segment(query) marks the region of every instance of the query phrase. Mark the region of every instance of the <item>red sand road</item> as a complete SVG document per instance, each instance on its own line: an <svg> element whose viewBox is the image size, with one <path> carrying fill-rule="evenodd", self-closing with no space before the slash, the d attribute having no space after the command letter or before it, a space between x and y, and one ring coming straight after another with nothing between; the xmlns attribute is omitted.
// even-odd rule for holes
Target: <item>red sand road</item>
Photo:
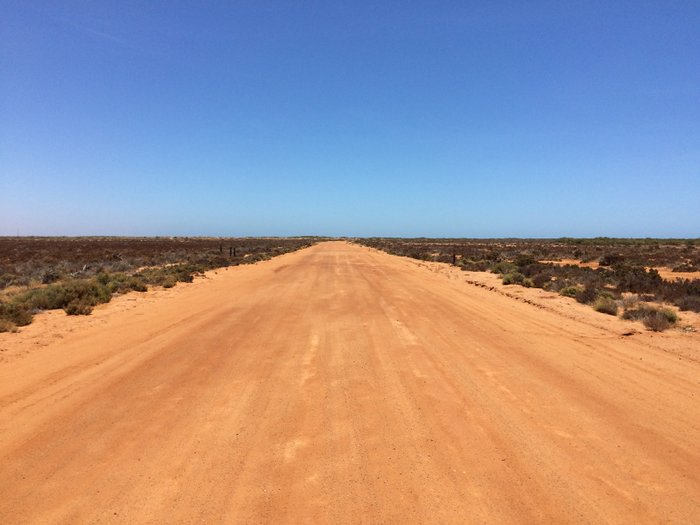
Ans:
<svg viewBox="0 0 700 525"><path fill-rule="evenodd" d="M82 319L49 316L17 334L2 334L0 370L0 523L700 523L700 362L656 346L651 334L623 338L616 331L570 319L482 288L450 280L408 260L341 242L329 242L250 267L233 268L156 298L131 294Z"/></svg>

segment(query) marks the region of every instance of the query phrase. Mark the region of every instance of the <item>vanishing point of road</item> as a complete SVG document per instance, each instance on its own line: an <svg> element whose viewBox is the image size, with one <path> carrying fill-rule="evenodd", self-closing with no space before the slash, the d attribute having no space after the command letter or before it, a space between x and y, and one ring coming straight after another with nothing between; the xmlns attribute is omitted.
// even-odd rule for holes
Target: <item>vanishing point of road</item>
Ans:
<svg viewBox="0 0 700 525"><path fill-rule="evenodd" d="M700 523L700 363L500 295L489 290L452 281L412 261L343 242L328 242L262 263L210 273L210 277L154 296L132 294L84 319L62 319L65 326L80 322L78 328L41 335L55 339L0 363L0 523L613 523Z"/></svg>

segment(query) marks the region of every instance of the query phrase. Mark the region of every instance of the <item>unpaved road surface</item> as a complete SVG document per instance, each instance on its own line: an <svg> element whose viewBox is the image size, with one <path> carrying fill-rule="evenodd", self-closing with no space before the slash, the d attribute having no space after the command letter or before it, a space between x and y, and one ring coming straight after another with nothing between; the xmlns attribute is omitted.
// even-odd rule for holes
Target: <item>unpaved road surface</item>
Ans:
<svg viewBox="0 0 700 525"><path fill-rule="evenodd" d="M23 334L4 334L4 360L0 362L0 523L700 523L700 364L670 348L658 349L646 333L629 337L555 314L474 286L454 282L412 262L342 242L329 242L250 267L230 269L152 301L128 295L129 309L110 304L87 319L62 318L67 329L48 344L20 349Z"/></svg>

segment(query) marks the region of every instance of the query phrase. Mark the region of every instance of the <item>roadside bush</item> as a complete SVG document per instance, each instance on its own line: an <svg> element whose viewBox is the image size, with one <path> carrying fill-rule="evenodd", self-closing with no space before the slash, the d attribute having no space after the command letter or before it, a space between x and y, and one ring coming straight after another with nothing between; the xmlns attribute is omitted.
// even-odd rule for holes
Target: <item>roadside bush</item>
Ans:
<svg viewBox="0 0 700 525"><path fill-rule="evenodd" d="M16 331L16 326L11 322L9 320L0 318L0 333L7 332L12 332Z"/></svg>
<svg viewBox="0 0 700 525"><path fill-rule="evenodd" d="M503 275L511 273L516 272L517 268L515 264L508 262L502 261L504 262L499 262L493 265L490 272Z"/></svg>
<svg viewBox="0 0 700 525"><path fill-rule="evenodd" d="M40 310L63 309L75 300L92 305L109 302L112 294L109 288L96 280L75 280L62 283L52 284L45 287L30 290L13 298L13 303L26 306L29 310Z"/></svg>
<svg viewBox="0 0 700 525"><path fill-rule="evenodd" d="M75 299L68 304L64 307L64 311L69 315L89 315L92 311L93 307L94 306L84 299Z"/></svg>
<svg viewBox="0 0 700 525"><path fill-rule="evenodd" d="M135 291L144 292L148 290L143 278L140 275L132 276L119 272L115 273L101 273L97 275L97 281L108 288L111 293L126 293L130 291Z"/></svg>
<svg viewBox="0 0 700 525"><path fill-rule="evenodd" d="M622 298L622 307L626 310L636 307L640 300L638 294L625 294Z"/></svg>
<svg viewBox="0 0 700 525"><path fill-rule="evenodd" d="M644 318L642 321L645 327L650 330L657 332L661 332L665 330L670 327L673 323L670 322L667 317L660 312L657 312Z"/></svg>
<svg viewBox="0 0 700 525"><path fill-rule="evenodd" d="M579 289L576 294L575 298L579 303L586 304L590 304L596 299L597 295L597 291L594 287L586 286L585 288Z"/></svg>
<svg viewBox="0 0 700 525"><path fill-rule="evenodd" d="M171 288L175 286L177 282L177 281L174 276L169 276L163 281L162 286L165 288Z"/></svg>
<svg viewBox="0 0 700 525"><path fill-rule="evenodd" d="M466 259L462 259L457 262L463 271L488 271L491 266L492 262L483 260L475 261Z"/></svg>
<svg viewBox="0 0 700 525"><path fill-rule="evenodd" d="M611 315L617 315L618 310L618 306L616 301L607 294L602 293L598 295L593 305L594 310L603 313Z"/></svg>
<svg viewBox="0 0 700 525"><path fill-rule="evenodd" d="M513 273L508 273L504 275L502 281L504 285L519 284L523 284L525 279L524 275L518 272L511 272Z"/></svg>
<svg viewBox="0 0 700 525"><path fill-rule="evenodd" d="M4 320L17 326L24 326L29 324L32 322L33 316L29 308L25 305L17 304L12 302L8 303L4 303L0 302L0 319Z"/></svg>
<svg viewBox="0 0 700 525"><path fill-rule="evenodd" d="M535 274L532 278L533 286L539 288L543 288L547 285L552 281L552 276L548 273L543 272Z"/></svg>
<svg viewBox="0 0 700 525"><path fill-rule="evenodd" d="M638 308L626 310L621 317L624 319L641 321L649 329L655 331L663 331L676 323L678 319L677 314L672 310L668 308L657 308L647 305L643 305Z"/></svg>
<svg viewBox="0 0 700 525"><path fill-rule="evenodd" d="M563 288L559 291L560 295L567 297L574 298L576 298L580 291L581 291L578 287L574 286L568 286L564 288Z"/></svg>

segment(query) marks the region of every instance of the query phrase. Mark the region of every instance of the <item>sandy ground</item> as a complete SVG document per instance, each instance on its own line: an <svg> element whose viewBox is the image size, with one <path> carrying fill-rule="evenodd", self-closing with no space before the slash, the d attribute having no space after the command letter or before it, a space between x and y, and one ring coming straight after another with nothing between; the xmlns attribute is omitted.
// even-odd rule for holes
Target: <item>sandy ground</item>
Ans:
<svg viewBox="0 0 700 525"><path fill-rule="evenodd" d="M541 291L506 288L488 280L493 277L400 258L341 242L330 242L255 265L222 270L189 285L168 290L123 296L86 318L68 318L61 313L44 314L18 334L0 334L0 523L700 523L700 335L680 330L658 334Z"/></svg>

